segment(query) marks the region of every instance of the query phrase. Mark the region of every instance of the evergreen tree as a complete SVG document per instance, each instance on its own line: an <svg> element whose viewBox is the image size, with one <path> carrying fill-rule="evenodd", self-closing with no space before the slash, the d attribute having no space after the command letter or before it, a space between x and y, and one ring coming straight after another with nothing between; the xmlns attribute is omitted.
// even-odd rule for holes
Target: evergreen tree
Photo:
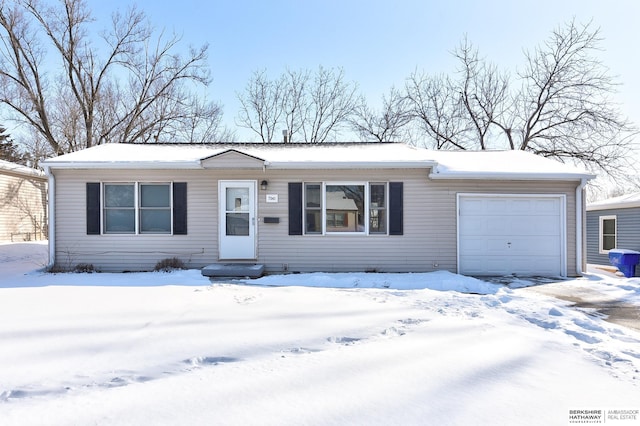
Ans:
<svg viewBox="0 0 640 426"><path fill-rule="evenodd" d="M10 135L5 133L7 129L1 126L0 127L0 159L18 164L27 165L28 160L28 156L23 152L19 148L14 142L11 138Z"/></svg>

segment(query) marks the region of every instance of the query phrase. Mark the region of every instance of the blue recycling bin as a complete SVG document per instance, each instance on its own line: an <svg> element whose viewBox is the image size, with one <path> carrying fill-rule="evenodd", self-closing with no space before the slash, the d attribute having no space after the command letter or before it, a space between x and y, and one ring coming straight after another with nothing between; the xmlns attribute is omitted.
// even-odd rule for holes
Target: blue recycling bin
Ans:
<svg viewBox="0 0 640 426"><path fill-rule="evenodd" d="M611 265L615 266L623 273L625 277L630 278L635 276L635 270L636 266L640 261L640 252L632 250L622 249L613 249L609 251L609 258Z"/></svg>

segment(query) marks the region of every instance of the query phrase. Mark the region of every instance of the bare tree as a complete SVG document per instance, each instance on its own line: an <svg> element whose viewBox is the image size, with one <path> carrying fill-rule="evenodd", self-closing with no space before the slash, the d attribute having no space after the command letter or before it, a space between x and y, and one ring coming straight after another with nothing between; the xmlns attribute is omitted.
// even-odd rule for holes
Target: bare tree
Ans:
<svg viewBox="0 0 640 426"><path fill-rule="evenodd" d="M592 29L590 23L582 26L570 21L565 27L555 30L545 44L526 56L526 66L519 75L523 82L523 88L515 97L520 113L515 121L514 135L517 149L529 150L537 154L562 160L572 159L589 166L594 166L608 173L615 173L615 168L625 161L631 148L631 138L637 132L632 124L623 117L611 99L616 90L616 83L606 68L595 56L601 40L598 29Z"/></svg>
<svg viewBox="0 0 640 426"><path fill-rule="evenodd" d="M312 143L322 143L338 137L340 131L347 126L357 104L357 87L355 83L345 82L343 70L326 69L320 66L315 73L305 70L297 72L288 70L275 80L270 80L266 75L266 71L255 72L246 87L244 93L238 95L241 107L237 120L238 125L249 129L256 133L262 142L274 142L279 129L286 130L287 140L291 142L295 140Z"/></svg>
<svg viewBox="0 0 640 426"><path fill-rule="evenodd" d="M347 124L357 105L357 86L344 81L344 73L342 69L337 70L327 69L320 67L314 77L312 85L307 93L306 109L302 127L303 141L314 143L323 143L330 139L338 140L337 134Z"/></svg>
<svg viewBox="0 0 640 426"><path fill-rule="evenodd" d="M465 39L453 53L460 65L455 78L415 73L408 79L406 89L413 114L436 149L512 149L527 150L543 156L582 164L591 169L616 174L625 163L637 130L619 111L611 100L617 85L596 55L600 43L599 31L588 24L581 26L572 21L554 31L547 41L531 53L526 53L524 69L517 75L518 87L513 87L512 80L495 66L480 57L477 50Z"/></svg>
<svg viewBox="0 0 640 426"><path fill-rule="evenodd" d="M472 144L479 144L481 150L489 149L490 143L490 132L492 124L500 121L508 100L508 77L500 73L496 66L480 58L478 51L465 37L460 46L452 53L460 62L461 67L458 71L459 80L458 85L455 89L459 92L465 117L469 122L469 138Z"/></svg>
<svg viewBox="0 0 640 426"><path fill-rule="evenodd" d="M463 135L467 134L470 127L468 122L464 117L464 108L459 95L449 77L443 75L435 76L430 76L424 73L414 72L408 80L406 88L412 116L416 119L427 137L428 142L433 142L432 147L436 149L467 149L466 140Z"/></svg>
<svg viewBox="0 0 640 426"><path fill-rule="evenodd" d="M294 136L299 139L306 119L306 114L308 107L305 97L306 92L310 84L311 72L308 70L294 71L288 70L281 76L282 84L286 89L283 95L282 104L284 112L284 127L283 132L285 132L287 141L292 143Z"/></svg>
<svg viewBox="0 0 640 426"><path fill-rule="evenodd" d="M276 134L277 128L281 123L281 118L283 114L283 100L285 89L283 86L283 80L269 80L265 70L254 72L245 89L244 94L237 94L241 107L236 123L238 125L250 129L259 136L262 142L273 142Z"/></svg>
<svg viewBox="0 0 640 426"><path fill-rule="evenodd" d="M179 126L171 133L166 133L170 141L189 141L193 143L222 142L231 142L235 140L235 133L222 124L222 108L219 104L195 98L193 98L189 107L190 114L182 118L179 122Z"/></svg>
<svg viewBox="0 0 640 426"><path fill-rule="evenodd" d="M405 94L392 86L388 96L383 94L382 101L382 107L381 111L376 111L369 107L363 98L354 111L354 117L351 122L352 127L360 136L363 141L371 141L371 139L377 142L397 142L401 135L402 131L411 121L412 117L409 111L408 100Z"/></svg>
<svg viewBox="0 0 640 426"><path fill-rule="evenodd" d="M184 57L174 53L180 41L178 36L155 35L142 12L132 7L125 14L113 13L110 29L97 36L89 31L93 21L86 0L62 0L54 5L42 0L0 0L0 29L3 33L0 48L0 102L12 112L15 119L35 128L57 154L109 142L137 142L162 140L165 130L179 127L181 120L193 114L194 85L206 86L210 81L206 61L208 45L192 50ZM208 108L209 118L214 122L221 113L220 108ZM55 72L54 62L60 65L61 72Z"/></svg>

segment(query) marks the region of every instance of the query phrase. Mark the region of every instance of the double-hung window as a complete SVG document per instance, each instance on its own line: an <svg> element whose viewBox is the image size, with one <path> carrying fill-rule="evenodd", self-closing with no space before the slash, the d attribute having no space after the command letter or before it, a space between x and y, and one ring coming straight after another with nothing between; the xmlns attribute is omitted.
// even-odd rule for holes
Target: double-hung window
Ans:
<svg viewBox="0 0 640 426"><path fill-rule="evenodd" d="M136 232L135 221L136 212L135 191L135 184L126 183L116 183L112 184L104 184L104 211L103 215L104 233L132 234Z"/></svg>
<svg viewBox="0 0 640 426"><path fill-rule="evenodd" d="M103 233L108 234L170 234L172 230L171 184L167 183L103 183L103 198Z"/></svg>
<svg viewBox="0 0 640 426"><path fill-rule="evenodd" d="M388 187L387 183L350 182L346 183L320 182L304 183L304 229L306 235L319 234L338 234L342 233L355 234L379 234L386 235L388 227Z"/></svg>
<svg viewBox="0 0 640 426"><path fill-rule="evenodd" d="M600 216L599 221L599 249L600 253L606 254L612 249L616 248L617 244L617 217L614 215L610 216Z"/></svg>
<svg viewBox="0 0 640 426"><path fill-rule="evenodd" d="M139 204L140 223L139 227L140 233L171 233L171 192L169 184L141 184L139 186L140 191Z"/></svg>

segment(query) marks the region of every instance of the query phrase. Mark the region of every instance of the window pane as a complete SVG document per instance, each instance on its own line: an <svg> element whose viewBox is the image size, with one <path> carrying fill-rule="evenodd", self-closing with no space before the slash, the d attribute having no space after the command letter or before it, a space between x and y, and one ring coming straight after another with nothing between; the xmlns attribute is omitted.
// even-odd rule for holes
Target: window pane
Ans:
<svg viewBox="0 0 640 426"><path fill-rule="evenodd" d="M370 187L370 196L371 208L380 208L385 207L385 184L372 184Z"/></svg>
<svg viewBox="0 0 640 426"><path fill-rule="evenodd" d="M320 210L308 210L306 213L306 233L322 233L322 215Z"/></svg>
<svg viewBox="0 0 640 426"><path fill-rule="evenodd" d="M615 248L615 236L603 236L603 245L602 249L605 250L610 250Z"/></svg>
<svg viewBox="0 0 640 426"><path fill-rule="evenodd" d="M327 217L326 228L327 232L364 232L364 201L365 189L364 185L327 185L326 190L326 211Z"/></svg>
<svg viewBox="0 0 640 426"><path fill-rule="evenodd" d="M135 211L132 209L105 209L104 213L105 225L105 233L135 233Z"/></svg>
<svg viewBox="0 0 640 426"><path fill-rule="evenodd" d="M323 232L322 225L322 185L319 183L307 183L305 186L305 234L320 234Z"/></svg>
<svg viewBox="0 0 640 426"><path fill-rule="evenodd" d="M249 211L249 188L226 188L226 211L242 211L244 212Z"/></svg>
<svg viewBox="0 0 640 426"><path fill-rule="evenodd" d="M170 186L166 184L150 185L146 184L140 186L141 207L170 207Z"/></svg>
<svg viewBox="0 0 640 426"><path fill-rule="evenodd" d="M318 208L321 207L321 184L308 184L304 187L306 187L306 192L305 197L306 203L306 207L314 207Z"/></svg>
<svg viewBox="0 0 640 426"><path fill-rule="evenodd" d="M386 210L382 209L372 209L370 212L370 218L369 233L377 233L386 234L387 230L387 226Z"/></svg>
<svg viewBox="0 0 640 426"><path fill-rule="evenodd" d="M170 233L171 229L171 213L169 209L144 209L140 211L140 232L157 233Z"/></svg>
<svg viewBox="0 0 640 426"><path fill-rule="evenodd" d="M226 235L231 236L249 236L249 213L226 213Z"/></svg>
<svg viewBox="0 0 640 426"><path fill-rule="evenodd" d="M615 219L603 219L602 224L603 234L615 235Z"/></svg>
<svg viewBox="0 0 640 426"><path fill-rule="evenodd" d="M104 184L105 196L105 207L135 207L134 198L134 185L130 184L124 185Z"/></svg>

